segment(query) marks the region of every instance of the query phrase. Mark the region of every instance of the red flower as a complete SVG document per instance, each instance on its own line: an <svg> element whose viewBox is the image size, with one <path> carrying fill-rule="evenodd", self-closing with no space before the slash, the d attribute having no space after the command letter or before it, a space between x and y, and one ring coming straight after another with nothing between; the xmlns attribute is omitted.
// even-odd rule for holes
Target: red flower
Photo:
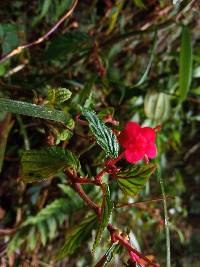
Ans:
<svg viewBox="0 0 200 267"><path fill-rule="evenodd" d="M125 127L125 128L121 133L119 137L119 141L122 146L125 150L124 154L127 161L131 163L135 163L143 159L144 158L155 158L157 153L156 148L155 142L156 134L154 129L149 127L143 127L143 129L140 125L135 122L128 122Z"/></svg>

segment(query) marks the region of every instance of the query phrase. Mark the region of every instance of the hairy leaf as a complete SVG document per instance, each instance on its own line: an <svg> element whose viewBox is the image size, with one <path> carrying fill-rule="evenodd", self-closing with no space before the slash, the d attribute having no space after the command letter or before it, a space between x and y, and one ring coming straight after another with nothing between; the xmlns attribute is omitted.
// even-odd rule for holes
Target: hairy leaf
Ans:
<svg viewBox="0 0 200 267"><path fill-rule="evenodd" d="M59 104L60 104L66 101L70 98L72 94L71 91L65 88L59 88L53 89L55 88L50 88L48 91L48 96L47 98L50 104L54 106L54 105Z"/></svg>
<svg viewBox="0 0 200 267"><path fill-rule="evenodd" d="M46 107L47 106L42 106L26 102L18 101L10 99L0 98L0 111L5 111L17 114L20 114L45 119L66 123L69 118L66 113L63 112L55 109Z"/></svg>
<svg viewBox="0 0 200 267"><path fill-rule="evenodd" d="M101 207L101 219L97 229L95 240L93 246L93 251L95 251L95 250L98 245L100 241L104 230L107 226L109 222L110 217L112 212L113 207L113 203L111 199L110 192L108 185L104 184L103 185L103 190L104 196L103 194L103 199Z"/></svg>
<svg viewBox="0 0 200 267"><path fill-rule="evenodd" d="M141 166L137 165L133 165L126 170L119 172L116 176L117 182L120 188L125 194L135 196L143 187L144 186L151 175L155 170L156 168L156 164L147 164L149 165Z"/></svg>
<svg viewBox="0 0 200 267"><path fill-rule="evenodd" d="M118 156L119 146L119 142L118 144L117 138L112 131L112 130L105 125L104 122L99 119L95 112L87 109L82 109L82 112L83 114L86 118L89 123L89 126L91 130L95 136L98 144L106 151L107 155L114 158Z"/></svg>
<svg viewBox="0 0 200 267"><path fill-rule="evenodd" d="M78 160L72 152L68 150L64 149L60 147L53 147L49 148L40 150L34 150L24 151L22 157L21 161L22 165L22 170L21 174L23 181L28 183L29 182L41 181L52 177L58 173L58 172L63 170L67 168L79 169L80 164Z"/></svg>
<svg viewBox="0 0 200 267"><path fill-rule="evenodd" d="M58 253L57 258L58 261L67 255L73 254L76 250L81 244L86 242L87 237L91 234L92 229L94 229L96 225L97 221L97 218L95 214L91 214L93 215L86 216L81 222L78 226L73 227L67 231L66 235L66 239L64 244L63 246Z"/></svg>

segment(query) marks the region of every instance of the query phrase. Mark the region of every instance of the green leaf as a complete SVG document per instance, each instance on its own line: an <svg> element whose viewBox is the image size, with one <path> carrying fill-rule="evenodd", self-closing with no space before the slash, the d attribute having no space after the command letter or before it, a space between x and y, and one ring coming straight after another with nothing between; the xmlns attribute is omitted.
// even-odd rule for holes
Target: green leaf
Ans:
<svg viewBox="0 0 200 267"><path fill-rule="evenodd" d="M95 240L93 246L93 251L95 251L95 250L98 245L100 241L104 230L107 226L109 222L110 217L112 212L113 207L113 203L111 199L110 193L109 186L105 184L102 185L103 191L103 199L101 207L101 215L100 222L97 229Z"/></svg>
<svg viewBox="0 0 200 267"><path fill-rule="evenodd" d="M57 223L54 217L50 217L52 218L48 218L47 223L49 231L49 237L51 241L56 235L57 225Z"/></svg>
<svg viewBox="0 0 200 267"><path fill-rule="evenodd" d="M57 260L59 260L63 258L67 255L73 254L80 245L84 243L85 244L88 237L91 233L91 232L95 227L97 223L97 218L95 214L91 214L93 215L86 216L81 222L78 226L73 227L67 231L66 235L66 239L64 244L63 246L58 253L57 258Z"/></svg>
<svg viewBox="0 0 200 267"><path fill-rule="evenodd" d="M51 61L49 60L62 59L66 60L66 57L70 54L77 52L82 52L88 50L88 46L89 48L92 44L90 36L83 32L76 30L75 31L71 31L59 36L52 39L46 51L44 56L46 60Z"/></svg>
<svg viewBox="0 0 200 267"><path fill-rule="evenodd" d="M48 234L48 228L46 227L46 223L44 222L40 222L39 224L38 222L37 228L38 226L38 230L40 234L40 239L43 246L45 246L47 242Z"/></svg>
<svg viewBox="0 0 200 267"><path fill-rule="evenodd" d="M2 38L2 53L4 54L9 53L12 49L16 48L19 44L19 39L17 33L17 29L15 25L9 24L1 24L1 34L2 36L0 38Z"/></svg>
<svg viewBox="0 0 200 267"><path fill-rule="evenodd" d="M21 174L23 181L27 183L31 182L35 182L37 181L39 182L46 179L51 178L59 172L62 171L67 168L72 168L78 170L80 165L79 161L71 151L64 149L60 147L53 147L49 148L40 150L30 150L24 151L22 157L21 161L22 165L22 174Z"/></svg>
<svg viewBox="0 0 200 267"><path fill-rule="evenodd" d="M7 140L8 136L13 125L14 121L11 121L11 116L12 115L8 114L7 115L3 121L1 122L0 123L0 173L1 173L3 165L4 159L5 149L6 151Z"/></svg>
<svg viewBox="0 0 200 267"><path fill-rule="evenodd" d="M20 248L21 244L25 242L28 244L34 241L29 233L32 231L38 230L35 234L39 233L38 237L41 237L36 241L41 241L42 245L46 245L48 239L53 238L57 232L58 226L63 222L67 215L74 213L81 209L83 205L83 202L81 198L77 196L76 192L70 187L66 185L61 184L58 186L64 190L67 197L54 200L54 201L47 205L42 209L34 216L30 216L21 224L16 233L12 238L8 246L8 252L9 254L16 250Z"/></svg>
<svg viewBox="0 0 200 267"><path fill-rule="evenodd" d="M65 88L59 88L53 89L55 88L50 88L48 91L48 96L47 98L50 104L54 106L57 104L61 104L66 101L70 98L72 94L71 91Z"/></svg>
<svg viewBox="0 0 200 267"><path fill-rule="evenodd" d="M35 225L41 223L45 221L46 222L48 218L55 217L57 213L61 213L66 214L71 213L74 208L74 207L78 208L78 203L80 206L80 202L77 198L76 202L77 202L76 204L74 200L72 199L76 197L76 194L73 194L73 198L71 197L70 196L70 201L66 198L60 198L55 200L46 206L34 216L30 216L22 225L23 227L29 225ZM68 190L71 191L73 190L69 188Z"/></svg>
<svg viewBox="0 0 200 267"><path fill-rule="evenodd" d="M146 69L142 76L139 80L133 87L134 89L134 87L138 87L144 83L144 82L147 78L152 64L156 50L157 44L157 31L155 31L154 35L153 42L150 54L150 58L148 63L146 67Z"/></svg>
<svg viewBox="0 0 200 267"><path fill-rule="evenodd" d="M155 170L156 168L156 164L147 164L149 165L141 166L137 165L133 165L126 170L119 172L116 176L117 182L120 188L125 194L135 196L144 186L151 175Z"/></svg>
<svg viewBox="0 0 200 267"><path fill-rule="evenodd" d="M98 144L106 151L106 153L108 156L116 158L118 156L119 148L119 144L117 140L117 138L110 128L107 127L104 123L104 122L99 119L94 111L93 111L83 108L82 111L83 114L86 118L89 123L89 126L91 130L95 136Z"/></svg>
<svg viewBox="0 0 200 267"><path fill-rule="evenodd" d="M187 97L188 92L190 87L192 76L192 46L191 35L189 29L185 26L184 25L182 29L181 40L180 60L179 63L179 84L180 96L180 100L181 102L185 100Z"/></svg>
<svg viewBox="0 0 200 267"><path fill-rule="evenodd" d="M145 8L145 6L142 0L133 0L134 4L138 7L142 9L143 8Z"/></svg>
<svg viewBox="0 0 200 267"><path fill-rule="evenodd" d="M18 101L9 99L1 98L0 99L0 111L5 111L17 114L19 114L36 117L44 119L52 120L54 121L66 123L69 118L66 113L53 109L43 106L33 104L26 102Z"/></svg>
<svg viewBox="0 0 200 267"><path fill-rule="evenodd" d="M29 232L28 236L28 240L29 240L28 244L27 244L29 249L32 251L35 249L37 242L36 228L34 227L32 227Z"/></svg>
<svg viewBox="0 0 200 267"><path fill-rule="evenodd" d="M8 255L11 255L13 251L14 251L20 247L20 245L22 245L25 241L28 236L30 229L28 227L24 227L18 231L17 232L12 238L8 245L7 250Z"/></svg>

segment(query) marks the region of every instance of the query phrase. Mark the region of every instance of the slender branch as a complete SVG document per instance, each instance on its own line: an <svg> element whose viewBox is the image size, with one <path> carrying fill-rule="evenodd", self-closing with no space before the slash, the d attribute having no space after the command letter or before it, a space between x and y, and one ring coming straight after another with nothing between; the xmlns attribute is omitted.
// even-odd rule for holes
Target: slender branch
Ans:
<svg viewBox="0 0 200 267"><path fill-rule="evenodd" d="M137 206L143 204L162 201L165 199L161 198L156 198L158 199L153 199L144 201L129 203L123 203L116 206L116 208L121 208L126 207ZM175 197L170 196L166 196L167 199L175 199Z"/></svg>
<svg viewBox="0 0 200 267"><path fill-rule="evenodd" d="M7 235L11 235L17 231L17 228L13 228L11 229L0 229L0 236Z"/></svg>
<svg viewBox="0 0 200 267"><path fill-rule="evenodd" d="M92 201L82 188L82 186L80 184L76 183L74 184L74 188L76 191L80 196L88 205L89 206L93 209L98 216L101 214L100 208Z"/></svg>
<svg viewBox="0 0 200 267"><path fill-rule="evenodd" d="M1 63L7 60L15 55L20 54L24 49L29 48L33 46L37 45L41 43L50 37L59 27L73 12L78 2L78 0L74 0L74 1L71 7L58 21L48 32L34 41L33 41L30 43L29 43L19 46L7 54L6 54L0 59L0 63Z"/></svg>
<svg viewBox="0 0 200 267"><path fill-rule="evenodd" d="M162 23L155 25L144 30L137 30L131 31L121 34L116 35L104 41L100 42L100 47L104 47L104 48L110 45L113 45L113 43L120 42L127 39L135 36L140 35L147 33L150 33L155 31L155 29L159 30L164 29L172 25L173 24L175 24L175 21L171 20L169 20Z"/></svg>

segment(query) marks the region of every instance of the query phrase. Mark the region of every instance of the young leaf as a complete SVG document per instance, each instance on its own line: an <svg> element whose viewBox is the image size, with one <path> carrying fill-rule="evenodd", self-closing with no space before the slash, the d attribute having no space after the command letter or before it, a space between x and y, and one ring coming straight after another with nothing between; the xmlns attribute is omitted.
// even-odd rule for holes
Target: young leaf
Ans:
<svg viewBox="0 0 200 267"><path fill-rule="evenodd" d="M64 149L60 147L53 147L49 148L40 150L30 150L24 151L22 157L21 161L22 165L22 172L21 174L23 181L27 183L32 182L41 181L46 179L51 178L59 172L67 168L79 169L80 164L78 160L72 152L68 150Z"/></svg>
<svg viewBox="0 0 200 267"><path fill-rule="evenodd" d="M117 140L117 138L112 131L112 130L105 125L104 122L99 119L94 111L93 111L83 108L82 111L83 114L86 118L89 123L89 126L91 130L95 136L98 144L105 150L108 156L116 158L118 155L119 148L119 144Z"/></svg>
<svg viewBox="0 0 200 267"><path fill-rule="evenodd" d="M181 102L185 100L187 97L187 96L191 82L192 74L192 46L191 35L189 29L185 26L184 25L182 29L181 40L180 60L179 65L179 84L180 96L180 100Z"/></svg>
<svg viewBox="0 0 200 267"><path fill-rule="evenodd" d="M57 104L61 104L66 101L70 98L72 94L71 91L65 88L59 88L53 89L55 88L50 88L48 91L48 96L47 98L50 104L54 106Z"/></svg>
<svg viewBox="0 0 200 267"><path fill-rule="evenodd" d="M94 229L96 225L97 221L97 218L95 214L91 214L91 215L85 217L78 226L73 227L67 231L66 238L65 242L63 246L58 253L57 258L57 260L59 260L63 258L67 255L73 254L76 250L81 244L86 242L86 240L91 233L92 229Z"/></svg>
<svg viewBox="0 0 200 267"><path fill-rule="evenodd" d="M61 111L43 106L32 104L27 102L23 102L9 99L1 98L0 99L0 111L5 111L17 114L19 114L36 117L40 118L45 119L66 123L69 118L68 118L67 114Z"/></svg>
<svg viewBox="0 0 200 267"><path fill-rule="evenodd" d="M120 188L125 194L135 196L143 187L146 183L149 178L156 168L156 164L150 164L143 166L133 165L126 170L119 172L116 176L117 182Z"/></svg>
<svg viewBox="0 0 200 267"><path fill-rule="evenodd" d="M101 207L101 219L97 229L95 240L93 246L93 251L95 251L95 250L98 245L100 241L104 230L107 226L109 222L110 217L112 212L113 207L113 203L111 199L110 192L108 185L104 184L103 185L103 190L104 196L103 194L103 199Z"/></svg>

